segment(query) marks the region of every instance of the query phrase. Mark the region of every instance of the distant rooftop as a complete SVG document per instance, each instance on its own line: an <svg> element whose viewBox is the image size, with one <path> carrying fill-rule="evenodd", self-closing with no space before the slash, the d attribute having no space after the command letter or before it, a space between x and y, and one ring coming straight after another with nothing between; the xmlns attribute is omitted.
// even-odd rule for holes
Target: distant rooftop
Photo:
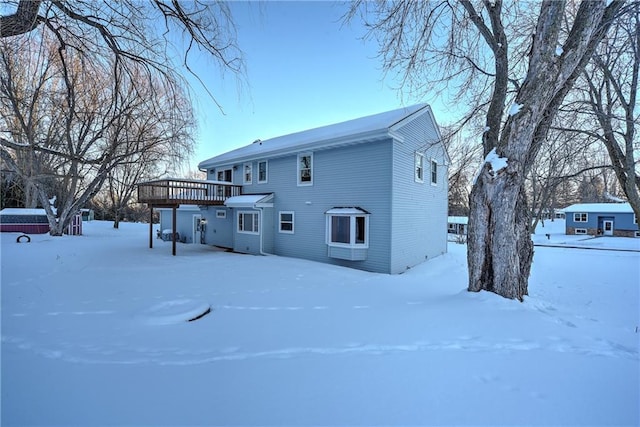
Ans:
<svg viewBox="0 0 640 427"><path fill-rule="evenodd" d="M583 204L575 204L567 207L562 210L565 212L593 212L616 213L633 213L633 209L629 203L587 203Z"/></svg>

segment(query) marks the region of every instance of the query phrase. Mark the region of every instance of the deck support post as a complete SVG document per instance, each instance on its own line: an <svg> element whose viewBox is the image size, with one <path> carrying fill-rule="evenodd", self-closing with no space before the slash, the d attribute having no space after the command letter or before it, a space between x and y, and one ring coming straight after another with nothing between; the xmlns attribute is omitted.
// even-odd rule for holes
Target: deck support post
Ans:
<svg viewBox="0 0 640 427"><path fill-rule="evenodd" d="M150 214L149 221L149 248L152 249L153 247L153 205L149 205Z"/></svg>
<svg viewBox="0 0 640 427"><path fill-rule="evenodd" d="M175 256L176 254L176 241L177 215L177 206L174 205L172 208L172 255Z"/></svg>

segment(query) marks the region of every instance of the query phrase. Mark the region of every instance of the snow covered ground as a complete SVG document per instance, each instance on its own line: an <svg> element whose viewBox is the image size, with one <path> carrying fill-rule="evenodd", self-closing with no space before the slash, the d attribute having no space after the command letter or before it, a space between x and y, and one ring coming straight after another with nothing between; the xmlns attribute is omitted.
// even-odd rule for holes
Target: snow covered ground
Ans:
<svg viewBox="0 0 640 427"><path fill-rule="evenodd" d="M534 237L535 242L559 247L536 246L529 291L524 303L506 300L491 293L466 293L466 245L449 243L449 253L396 276L377 274L294 259L234 254L199 245L178 245L178 256L171 257L171 244L154 239L155 249L148 249L148 225L125 224L115 231L108 222L84 223L84 236L32 236L31 243L16 243L16 233L1 234L2 425L101 425L599 425L640 425L639 338L640 239L608 238L588 239L563 235L564 221L547 222ZM184 321L210 306L211 313L193 322ZM580 246L602 250L575 249L565 246Z"/></svg>

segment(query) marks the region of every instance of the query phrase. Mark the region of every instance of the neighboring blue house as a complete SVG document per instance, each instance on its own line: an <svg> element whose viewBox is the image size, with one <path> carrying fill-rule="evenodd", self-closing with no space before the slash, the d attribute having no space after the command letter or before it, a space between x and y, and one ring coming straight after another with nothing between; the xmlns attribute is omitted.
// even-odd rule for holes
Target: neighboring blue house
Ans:
<svg viewBox="0 0 640 427"><path fill-rule="evenodd" d="M449 160L442 142L439 130L429 106L423 104L257 142L201 162L198 167L208 173L202 189L175 191L164 204L178 198L183 205L187 196L201 191L201 206L203 242L249 254L273 254L341 265L375 272L400 273L447 250L447 171ZM140 200L153 206L155 194L167 183L146 183L156 187L139 191ZM214 205L217 198L225 201Z"/></svg>
<svg viewBox="0 0 640 427"><path fill-rule="evenodd" d="M568 207L563 210L566 216L566 234L570 235L579 234L596 236L599 235L610 236L633 237L640 237L637 219L629 203L591 203L589 204L575 204Z"/></svg>

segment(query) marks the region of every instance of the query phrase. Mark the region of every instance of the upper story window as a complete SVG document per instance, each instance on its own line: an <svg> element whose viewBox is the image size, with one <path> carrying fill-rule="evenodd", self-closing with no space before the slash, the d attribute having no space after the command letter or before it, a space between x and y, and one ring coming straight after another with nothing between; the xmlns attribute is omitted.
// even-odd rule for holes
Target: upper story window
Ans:
<svg viewBox="0 0 640 427"><path fill-rule="evenodd" d="M243 184L252 184L252 163L245 163L243 166Z"/></svg>
<svg viewBox="0 0 640 427"><path fill-rule="evenodd" d="M438 166L437 161L432 159L431 162L431 183L432 185L436 185L438 181Z"/></svg>
<svg viewBox="0 0 640 427"><path fill-rule="evenodd" d="M216 181L232 182L232 169L225 169L223 170L218 170L216 176Z"/></svg>
<svg viewBox="0 0 640 427"><path fill-rule="evenodd" d="M298 155L298 163L297 167L298 179L298 185L312 185L313 181L313 153L303 153Z"/></svg>
<svg viewBox="0 0 640 427"><path fill-rule="evenodd" d="M258 183L267 183L268 179L268 163L265 159L264 161L259 161L258 164L258 177L257 179Z"/></svg>
<svg viewBox="0 0 640 427"><path fill-rule="evenodd" d="M424 155L420 153L415 153L414 162L414 166L415 174L414 178L416 182L424 182Z"/></svg>
<svg viewBox="0 0 640 427"><path fill-rule="evenodd" d="M588 214L586 213L574 213L574 222L587 222L588 220Z"/></svg>
<svg viewBox="0 0 640 427"><path fill-rule="evenodd" d="M232 183L233 172L232 169L225 169L216 171L216 180L219 181ZM229 197L231 194L231 188L227 186L221 185L216 185L216 193L218 197Z"/></svg>

